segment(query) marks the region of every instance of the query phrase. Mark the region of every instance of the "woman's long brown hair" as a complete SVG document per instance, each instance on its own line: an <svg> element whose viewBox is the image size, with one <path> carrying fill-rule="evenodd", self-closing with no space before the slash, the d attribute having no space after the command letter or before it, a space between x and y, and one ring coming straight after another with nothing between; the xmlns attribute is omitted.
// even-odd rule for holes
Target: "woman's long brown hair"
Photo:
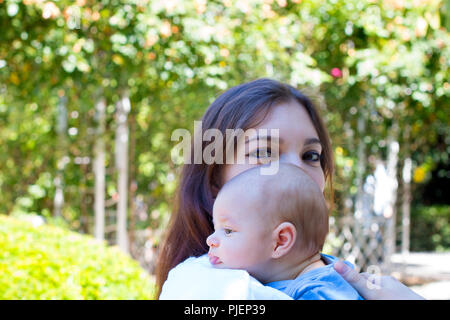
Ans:
<svg viewBox="0 0 450 320"><path fill-rule="evenodd" d="M212 209L215 198L222 184L220 177L222 164L208 164L204 163L196 164L192 160L190 164L184 164L175 198L173 211L165 237L161 245L156 267L157 298L160 295L163 283L167 278L169 270L189 257L205 254L209 250L205 239L213 232L212 217ZM272 108L283 102L295 101L305 108L317 132L322 145L321 166L331 191L332 189L333 156L328 133L316 109L310 99L294 88L290 86L271 79L258 79L229 89L218 97L208 108L202 118L202 135L205 130L214 128L220 130L225 138L226 129L239 129L246 130L256 126L263 121ZM194 156L194 148L192 141L191 160ZM208 144L203 142L202 149ZM225 155L226 144L223 142Z"/></svg>

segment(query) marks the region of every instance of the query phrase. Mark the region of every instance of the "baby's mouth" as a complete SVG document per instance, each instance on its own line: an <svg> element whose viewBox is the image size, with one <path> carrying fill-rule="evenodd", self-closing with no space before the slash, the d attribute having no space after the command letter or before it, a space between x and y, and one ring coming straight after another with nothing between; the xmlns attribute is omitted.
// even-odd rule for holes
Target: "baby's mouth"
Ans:
<svg viewBox="0 0 450 320"><path fill-rule="evenodd" d="M213 265L216 265L221 263L220 259L218 259L220 258L211 254L208 254L210 263Z"/></svg>

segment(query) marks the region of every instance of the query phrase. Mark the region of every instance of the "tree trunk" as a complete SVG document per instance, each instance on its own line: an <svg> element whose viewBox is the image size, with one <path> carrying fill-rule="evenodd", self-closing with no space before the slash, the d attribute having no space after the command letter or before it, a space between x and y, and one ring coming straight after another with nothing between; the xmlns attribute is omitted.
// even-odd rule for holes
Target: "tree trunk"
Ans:
<svg viewBox="0 0 450 320"><path fill-rule="evenodd" d="M360 135L357 153L358 160L357 165L356 180L357 188L357 192L355 204L355 216L358 220L361 219L363 214L362 209L362 201L364 193L363 187L364 183L364 175L366 168L366 162L367 162L365 150L365 144L364 139L366 123L365 122L365 117L364 112L358 119L357 124L357 128L359 136Z"/></svg>
<svg viewBox="0 0 450 320"><path fill-rule="evenodd" d="M397 173L399 146L397 139L398 132L398 128L397 124L394 124L392 129L388 138L388 146L387 169L387 173L389 177L389 185L385 186L389 189L389 194L390 196L388 204L384 211L384 216L387 220L387 224L386 259L389 269L390 265L390 259L396 250L396 211L395 207L397 196L397 190L398 186Z"/></svg>
<svg viewBox="0 0 450 320"><path fill-rule="evenodd" d="M366 130L366 113L363 109L361 114L357 121L357 131L359 136L359 140L357 154L358 159L356 177L357 191L354 210L354 222L353 235L356 243L353 249L352 247L352 255L357 263L362 254L364 241L363 230L363 219L364 215L363 208L363 201L364 191L363 189L367 158L366 157L366 148L364 138Z"/></svg>
<svg viewBox="0 0 450 320"><path fill-rule="evenodd" d="M129 139L130 143L129 152L130 156L128 160L129 164L129 173L130 177L128 185L129 185L129 197L130 219L129 230L128 234L129 240L129 249L132 254L133 250L132 250L134 243L135 239L136 217L136 212L135 200L137 187L136 176L135 156L136 142L136 113L130 113L129 121L130 125L130 132Z"/></svg>
<svg viewBox="0 0 450 320"><path fill-rule="evenodd" d="M127 229L127 220L128 176L128 133L127 117L131 107L128 93L123 93L116 105L117 109L116 116L117 114L116 145L116 166L118 170L118 193L117 216L117 243L121 250L127 253L129 252Z"/></svg>
<svg viewBox="0 0 450 320"><path fill-rule="evenodd" d="M66 162L65 156L66 142L67 118L67 99L65 96L63 91L59 91L59 98L57 120L57 126L56 130L58 135L57 158L57 175L54 181L56 192L55 190L54 203L54 211L53 215L56 217L61 216L64 203L64 196L63 187L64 181L63 176L63 172Z"/></svg>
<svg viewBox="0 0 450 320"><path fill-rule="evenodd" d="M407 254L409 253L410 241L410 214L411 192L411 185L410 187L411 177L412 163L411 158L407 157L404 162L403 169L403 187L402 210L402 253Z"/></svg>
<svg viewBox="0 0 450 320"><path fill-rule="evenodd" d="M80 165L80 167L82 174L81 186L79 190L80 194L80 227L83 233L85 234L89 234L89 216L87 203L88 197L88 189L87 184L86 177L88 173L87 163L83 162Z"/></svg>
<svg viewBox="0 0 450 320"><path fill-rule="evenodd" d="M360 264L357 262L361 259L364 262L364 246L366 242L364 235L364 219L368 213L363 211L366 209L363 207L365 174L367 165L366 147L365 136L368 131L367 124L368 117L373 104L373 99L367 91L365 98L365 106L361 106L358 119L357 120L357 133L359 142L358 143L357 156L358 160L357 165L356 178L357 192L355 200L354 213L354 223L353 234L355 241L355 246L352 250L355 259L355 263Z"/></svg>
<svg viewBox="0 0 450 320"><path fill-rule="evenodd" d="M106 102L104 98L100 98L96 103L97 121L97 135L95 145L95 157L93 167L95 178L95 191L94 210L95 220L94 235L97 240L105 240L105 146L104 142L105 122L105 114Z"/></svg>

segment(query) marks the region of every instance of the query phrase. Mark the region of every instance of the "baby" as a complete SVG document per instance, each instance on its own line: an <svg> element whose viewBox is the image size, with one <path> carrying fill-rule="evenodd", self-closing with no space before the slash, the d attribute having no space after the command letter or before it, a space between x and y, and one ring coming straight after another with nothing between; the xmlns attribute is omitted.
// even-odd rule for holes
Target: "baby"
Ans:
<svg viewBox="0 0 450 320"><path fill-rule="evenodd" d="M215 232L207 238L207 243L210 248L208 256L212 265L217 268L243 269L264 284L282 291L295 299L363 299L333 268L333 263L339 260L332 256L320 254L328 232L328 209L322 193L314 181L300 168L287 164L281 164L276 175L261 175L258 167L250 169L234 177L224 185L217 196L213 208L213 220Z"/></svg>

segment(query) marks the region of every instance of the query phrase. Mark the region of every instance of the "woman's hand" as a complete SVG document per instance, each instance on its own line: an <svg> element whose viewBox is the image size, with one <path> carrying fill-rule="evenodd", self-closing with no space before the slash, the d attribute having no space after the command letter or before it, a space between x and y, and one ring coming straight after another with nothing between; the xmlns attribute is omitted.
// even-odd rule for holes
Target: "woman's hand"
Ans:
<svg viewBox="0 0 450 320"><path fill-rule="evenodd" d="M334 268L351 286L357 290L362 297L368 300L424 300L424 298L413 291L396 279L390 276L383 276L365 273L360 273L348 266L343 261L339 261L334 264Z"/></svg>

